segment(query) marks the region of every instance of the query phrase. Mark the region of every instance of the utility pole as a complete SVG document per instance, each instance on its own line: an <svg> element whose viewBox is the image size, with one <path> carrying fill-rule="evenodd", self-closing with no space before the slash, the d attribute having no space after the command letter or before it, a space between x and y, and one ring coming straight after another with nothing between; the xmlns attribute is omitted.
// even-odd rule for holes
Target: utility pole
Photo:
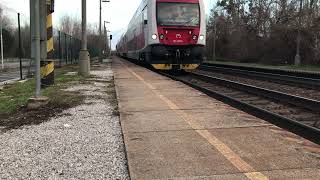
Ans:
<svg viewBox="0 0 320 180"><path fill-rule="evenodd" d="M99 34L100 38L102 34L101 26L102 20L102 0L99 0Z"/></svg>
<svg viewBox="0 0 320 180"><path fill-rule="evenodd" d="M59 56L59 67L62 67L62 53L61 50L62 52L61 43L61 31L58 31L58 42Z"/></svg>
<svg viewBox="0 0 320 180"><path fill-rule="evenodd" d="M105 39L104 37L105 41L105 45L104 43L105 47L106 48L104 48L106 52L104 53L107 53L108 47L108 32L106 28L106 23L111 23L107 21L104 21L104 33Z"/></svg>
<svg viewBox="0 0 320 180"><path fill-rule="evenodd" d="M102 32L102 26L101 28L102 20L102 2L110 2L110 0L99 0L99 13L100 11L99 16L99 34L101 38Z"/></svg>
<svg viewBox="0 0 320 180"><path fill-rule="evenodd" d="M35 41L33 41L34 33L35 32L34 19L35 14L34 9L34 0L30 0L30 6L29 4L30 12L30 37L31 45L30 43L31 47L31 57L29 63L28 73L28 77L31 77L32 75L31 70L31 66L34 65L35 65Z"/></svg>
<svg viewBox="0 0 320 180"><path fill-rule="evenodd" d="M40 8L44 5L41 3L45 3L48 1L38 0L30 0L30 15L31 35L32 39L31 44L31 49L32 57L35 61L36 62L35 71L36 87L35 88L36 92L35 93L35 97L32 97L28 99L28 103L27 108L29 110L38 109L48 104L49 102L49 98L41 96L41 81L40 68L41 62L40 62L42 54L41 53L41 41L43 41L41 36L42 34L43 22L41 22L42 9ZM46 30L46 25L44 27Z"/></svg>
<svg viewBox="0 0 320 180"><path fill-rule="evenodd" d="M20 18L20 13L18 13L18 39L19 43L18 41L19 47L19 56L20 72L20 80L24 79L23 78L22 65L22 48L21 37L21 33Z"/></svg>
<svg viewBox="0 0 320 180"><path fill-rule="evenodd" d="M99 35L100 39L102 39L102 26L101 28L102 22L102 2L110 2L110 0L99 0ZM100 59L102 55L102 49L104 48L101 48L101 43L100 43L101 41L99 43L99 45L101 49L100 54ZM101 58L100 60L102 60Z"/></svg>
<svg viewBox="0 0 320 180"><path fill-rule="evenodd" d="M216 16L214 20L214 24L213 39L213 59L211 60L215 61L216 59L216 35L217 21L216 23L217 19Z"/></svg>
<svg viewBox="0 0 320 180"><path fill-rule="evenodd" d="M112 35L110 33L110 56L112 56L112 45L111 47L112 43L111 45L112 41Z"/></svg>
<svg viewBox="0 0 320 180"><path fill-rule="evenodd" d="M79 74L83 76L88 76L90 73L90 57L89 53L87 49L87 29L87 25L86 4L86 0L82 0L82 36L81 49L79 55L80 66L79 70Z"/></svg>
<svg viewBox="0 0 320 180"><path fill-rule="evenodd" d="M68 58L67 43L67 35L68 34L64 33L64 53L66 65L68 64Z"/></svg>
<svg viewBox="0 0 320 180"><path fill-rule="evenodd" d="M33 50L36 67L35 67L36 87L35 98L39 98L41 95L41 85L40 66L40 57L41 55L40 48L40 5L39 0L30 0L30 14L32 30L34 30L31 32L32 38L32 48Z"/></svg>
<svg viewBox="0 0 320 180"><path fill-rule="evenodd" d="M106 56L107 54L108 46L107 48L108 44L108 40L107 36L108 38L107 33L106 27L104 22L104 37L105 42L104 46L105 44L104 50L105 48L105 52Z"/></svg>
<svg viewBox="0 0 320 180"><path fill-rule="evenodd" d="M3 24L2 19L3 21L2 14L1 12L0 17L0 32L1 36L0 34L1 38L0 36L1 40L1 59L2 69L4 69L4 65L3 52L3 48L4 50L3 45Z"/></svg>
<svg viewBox="0 0 320 180"><path fill-rule="evenodd" d="M300 48L301 44L301 29L302 23L301 21L303 0L300 0L300 6L299 13L298 22L299 20L298 25L299 26L298 29L297 41L296 50L296 54L294 64L297 66L301 64Z"/></svg>

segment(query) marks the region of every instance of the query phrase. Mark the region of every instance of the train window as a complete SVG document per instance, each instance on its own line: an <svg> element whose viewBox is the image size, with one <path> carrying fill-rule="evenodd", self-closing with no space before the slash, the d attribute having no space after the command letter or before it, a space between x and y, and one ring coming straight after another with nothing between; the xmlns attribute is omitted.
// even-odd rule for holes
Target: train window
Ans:
<svg viewBox="0 0 320 180"><path fill-rule="evenodd" d="M158 25L163 26L199 26L200 22L200 11L199 4L191 3L157 3L157 19Z"/></svg>

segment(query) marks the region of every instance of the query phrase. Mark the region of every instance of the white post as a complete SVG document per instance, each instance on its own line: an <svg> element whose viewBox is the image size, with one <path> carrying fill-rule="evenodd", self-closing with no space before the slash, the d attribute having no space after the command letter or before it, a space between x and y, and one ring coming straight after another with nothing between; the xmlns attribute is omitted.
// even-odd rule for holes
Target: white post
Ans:
<svg viewBox="0 0 320 180"><path fill-rule="evenodd" d="M86 9L87 5L86 0L82 0L82 42L81 49L79 55L79 62L80 66L79 70L79 74L83 76L88 76L90 73L90 55L87 49L87 16Z"/></svg>
<svg viewBox="0 0 320 180"><path fill-rule="evenodd" d="M110 40L110 56L112 56L112 48L111 45L112 45L111 42L112 44L111 40L112 41L109 37ZM111 33L110 34L111 36Z"/></svg>
<svg viewBox="0 0 320 180"><path fill-rule="evenodd" d="M41 39L40 34L40 11L39 13L40 7L40 0L34 0L34 32L34 37L32 38L35 43L35 52L36 70L36 96L37 98L41 96L41 85L40 68L41 51L40 42ZM32 2L31 0L30 2Z"/></svg>

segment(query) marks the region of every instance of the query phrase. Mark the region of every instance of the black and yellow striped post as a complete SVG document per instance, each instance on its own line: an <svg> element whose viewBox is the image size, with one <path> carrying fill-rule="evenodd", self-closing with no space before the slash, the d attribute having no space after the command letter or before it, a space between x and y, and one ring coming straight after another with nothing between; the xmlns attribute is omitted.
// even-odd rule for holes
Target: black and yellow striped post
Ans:
<svg viewBox="0 0 320 180"><path fill-rule="evenodd" d="M54 71L53 52L54 48L53 35L52 13L54 12L54 0L46 0L47 14L46 26L47 30L47 61L41 61L41 83L43 87L46 87L54 84Z"/></svg>

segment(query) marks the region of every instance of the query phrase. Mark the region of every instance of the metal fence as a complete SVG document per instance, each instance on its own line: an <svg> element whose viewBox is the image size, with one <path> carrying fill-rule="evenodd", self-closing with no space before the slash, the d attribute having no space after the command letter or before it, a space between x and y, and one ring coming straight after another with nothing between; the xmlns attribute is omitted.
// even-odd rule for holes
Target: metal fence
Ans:
<svg viewBox="0 0 320 180"><path fill-rule="evenodd" d="M31 44L30 21L29 15L21 14L12 9L0 6L0 36L1 34L0 43L0 83L8 80L17 79L23 79L26 77L32 77L34 73L35 62L31 57ZM79 53L81 46L81 42L80 37L75 37L69 34L62 32L57 29L53 29L54 47L54 52L53 59L56 68L62 67L63 65L70 64L76 64L79 60ZM88 49L92 57L98 56L100 49L94 44L88 42Z"/></svg>
<svg viewBox="0 0 320 180"><path fill-rule="evenodd" d="M27 16L18 13L11 9L0 8L0 49L1 53L0 56L1 61L0 70L0 82L6 80L18 78L22 75L19 73L23 71L22 76L24 76L27 74L25 72L30 63L30 26L29 21Z"/></svg>
<svg viewBox="0 0 320 180"><path fill-rule="evenodd" d="M79 52L81 47L81 40L77 38L60 31L56 29L53 30L54 46L54 53L53 57L55 61L56 67L60 67L66 64L73 64L78 63L79 58L78 57Z"/></svg>

